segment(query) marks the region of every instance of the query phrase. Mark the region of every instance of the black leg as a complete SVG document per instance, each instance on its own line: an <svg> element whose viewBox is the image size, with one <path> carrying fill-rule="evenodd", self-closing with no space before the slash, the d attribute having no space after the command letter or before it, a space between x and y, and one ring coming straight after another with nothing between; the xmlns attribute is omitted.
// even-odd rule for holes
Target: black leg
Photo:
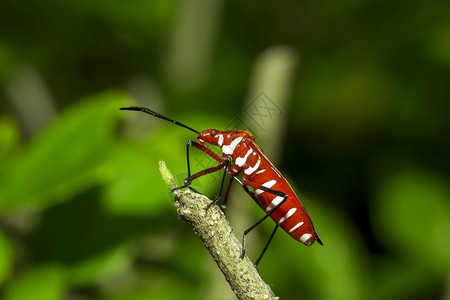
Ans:
<svg viewBox="0 0 450 300"><path fill-rule="evenodd" d="M227 172L228 167L232 161L231 155L225 158L222 158L212 151L205 145L200 144L193 141L190 139L186 145L187 167L188 173L188 177L184 181L184 185L172 189L172 192L178 189L188 188L194 192L199 193L199 192L190 186L193 180L204 175L215 172L223 168L224 172L222 179L221 184L217 197L204 209L207 210L219 200L222 193L224 182ZM190 146L192 146L200 150L219 162L219 165L206 169L192 175L191 176L190 161L190 156L189 152ZM229 191L229 187L227 187L227 196Z"/></svg>
<svg viewBox="0 0 450 300"><path fill-rule="evenodd" d="M220 187L218 195L216 196L214 200L205 207L205 210L207 210L213 205L217 203L221 196L225 179L227 173L227 169L231 162L231 156L228 156L225 161L224 172L222 178Z"/></svg>
<svg viewBox="0 0 450 300"><path fill-rule="evenodd" d="M192 190L197 193L198 193L196 190L191 187L190 186L193 180L207 174L215 172L222 169L223 168L225 163L222 163L218 165L201 171L188 177L184 180L184 185L172 189L172 192L176 190L184 188L188 188Z"/></svg>
<svg viewBox="0 0 450 300"><path fill-rule="evenodd" d="M184 185L172 189L172 191L183 188L188 188L194 192L199 194L199 192L190 186L193 180L199 177L216 171L222 168L224 163L224 159L219 156L210 149L204 144L203 145L191 140L189 140L186 145L186 149L187 167L188 177L184 181ZM190 156L189 152L190 146L194 147L200 150L219 162L218 166L206 169L191 176L190 160Z"/></svg>
<svg viewBox="0 0 450 300"><path fill-rule="evenodd" d="M277 224L274 229L269 238L269 239L266 244L263 250L254 264L254 265L256 269L258 265L267 249L273 238L279 226L278 224Z"/></svg>
<svg viewBox="0 0 450 300"><path fill-rule="evenodd" d="M268 188L258 184L253 183L246 181L242 182L236 179L242 186L247 193L258 203L258 199L250 189L246 185L250 185L255 188L260 189L277 196L283 197L283 200L268 213L254 224L244 231L242 241L243 248L242 249L241 258L245 257L246 245L246 235L266 219L282 205L287 199L287 194L279 191ZM265 251L273 237L272 236L269 240L264 249L257 262L259 263ZM274 235L276 230L272 234Z"/></svg>
<svg viewBox="0 0 450 300"><path fill-rule="evenodd" d="M171 190L173 191L172 192L177 189L181 189L182 188L187 187L196 193L200 193L190 186L192 180L187 180L191 178L190 162L189 147L192 145L193 141L191 140L189 140L186 145L187 167L187 173L188 173L187 177L184 181L184 185L176 188Z"/></svg>
<svg viewBox="0 0 450 300"><path fill-rule="evenodd" d="M224 200L221 206L221 208L225 215L228 199L228 198L230 191L231 187L234 177L233 175L232 177L230 177L227 187L227 189L225 195Z"/></svg>

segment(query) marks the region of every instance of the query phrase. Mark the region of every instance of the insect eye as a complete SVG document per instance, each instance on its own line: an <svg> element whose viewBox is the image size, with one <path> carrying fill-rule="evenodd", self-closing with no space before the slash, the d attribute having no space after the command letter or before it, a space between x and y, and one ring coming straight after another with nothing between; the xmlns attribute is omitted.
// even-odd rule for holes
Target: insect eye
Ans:
<svg viewBox="0 0 450 300"><path fill-rule="evenodd" d="M211 136L215 136L216 135L216 131L214 130L213 129L210 133Z"/></svg>

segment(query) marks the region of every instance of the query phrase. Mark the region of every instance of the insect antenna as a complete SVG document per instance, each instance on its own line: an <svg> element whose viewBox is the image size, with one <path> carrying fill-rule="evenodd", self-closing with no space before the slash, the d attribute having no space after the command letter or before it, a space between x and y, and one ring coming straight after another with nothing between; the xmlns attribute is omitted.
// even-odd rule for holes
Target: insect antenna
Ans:
<svg viewBox="0 0 450 300"><path fill-rule="evenodd" d="M200 134L200 132L190 127L179 122L166 117L162 115L147 108L141 107L131 106L133 107L123 107L119 109L121 110L125 110L140 111L151 115L168 121L174 124L185 128L194 132L198 134Z"/></svg>

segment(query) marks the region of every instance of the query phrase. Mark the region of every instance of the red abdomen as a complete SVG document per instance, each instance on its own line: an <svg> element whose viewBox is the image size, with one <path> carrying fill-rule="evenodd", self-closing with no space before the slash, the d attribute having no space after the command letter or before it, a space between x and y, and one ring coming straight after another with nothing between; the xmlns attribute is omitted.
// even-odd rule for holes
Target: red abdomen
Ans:
<svg viewBox="0 0 450 300"><path fill-rule="evenodd" d="M254 192L260 206L268 213L275 210L270 216L279 226L295 239L307 245L311 245L316 239L321 245L322 243L319 237L310 218L302 204L292 188L286 180L279 172L265 157L256 146L253 150L256 155L249 156L243 169L244 171L243 179L251 182L283 193L287 195L287 200L277 208L284 198L280 196L275 195L268 191L263 191L262 189L254 188Z"/></svg>

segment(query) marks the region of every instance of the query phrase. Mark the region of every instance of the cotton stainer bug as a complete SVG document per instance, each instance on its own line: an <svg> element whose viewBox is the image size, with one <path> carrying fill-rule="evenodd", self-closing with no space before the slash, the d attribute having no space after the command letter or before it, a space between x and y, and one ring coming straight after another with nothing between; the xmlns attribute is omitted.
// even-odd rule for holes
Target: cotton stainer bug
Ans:
<svg viewBox="0 0 450 300"><path fill-rule="evenodd" d="M254 265L257 266L279 226L286 231L290 236L306 245L311 245L317 240L318 244L323 244L310 218L298 197L288 182L268 159L255 142L254 138L248 131L222 131L211 129L200 132L174 120L168 118L147 108L139 107L125 107L119 109L126 110L140 111L171 122L194 132L198 135L197 142L189 140L186 147L187 156L188 176L184 181L184 185L175 189L188 188L196 192L190 185L193 180L203 175L225 169L218 196L205 209L216 203L220 198L226 173L231 176L226 190L223 208L225 208L228 196L233 179L239 182L244 189L259 205L267 214L243 233L243 243L242 258L245 253L245 239L247 234L269 216L275 221L276 225L261 254ZM189 157L189 146L194 147L202 151L218 162L218 165L191 175ZM220 147L222 151L222 157L211 150L206 143ZM236 177L242 172L242 180Z"/></svg>

